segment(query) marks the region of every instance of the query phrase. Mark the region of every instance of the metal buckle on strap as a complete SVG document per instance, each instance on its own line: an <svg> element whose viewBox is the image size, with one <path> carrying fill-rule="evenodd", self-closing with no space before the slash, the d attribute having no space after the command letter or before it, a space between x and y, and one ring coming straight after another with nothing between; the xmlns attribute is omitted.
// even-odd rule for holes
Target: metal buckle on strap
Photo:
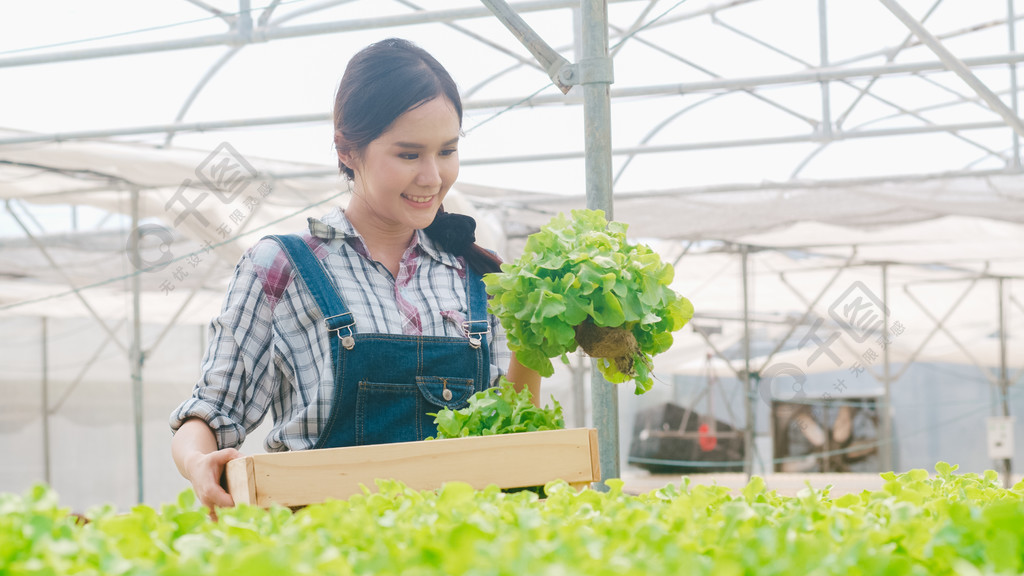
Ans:
<svg viewBox="0 0 1024 576"><path fill-rule="evenodd" d="M469 339L470 346L475 349L478 349L481 345L481 337L490 334L490 326L488 320L472 320L462 322L462 328L465 334ZM470 325L483 323L483 330L472 330Z"/></svg>
<svg viewBox="0 0 1024 576"><path fill-rule="evenodd" d="M327 328L328 332L336 332L338 336L341 340L341 344L348 350L352 350L355 344L352 327L356 323L350 311L344 313L324 318L325 324ZM349 323L332 329L330 320L344 316L348 316ZM343 329L346 333L342 334Z"/></svg>

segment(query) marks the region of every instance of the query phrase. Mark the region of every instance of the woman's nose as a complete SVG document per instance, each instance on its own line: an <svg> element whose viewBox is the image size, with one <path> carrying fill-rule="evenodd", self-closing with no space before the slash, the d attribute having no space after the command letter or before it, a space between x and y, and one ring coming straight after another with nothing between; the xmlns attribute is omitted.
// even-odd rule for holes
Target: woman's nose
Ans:
<svg viewBox="0 0 1024 576"><path fill-rule="evenodd" d="M440 166L435 158L425 157L420 164L420 168L417 177L417 184L426 187L430 187L439 186L442 182Z"/></svg>

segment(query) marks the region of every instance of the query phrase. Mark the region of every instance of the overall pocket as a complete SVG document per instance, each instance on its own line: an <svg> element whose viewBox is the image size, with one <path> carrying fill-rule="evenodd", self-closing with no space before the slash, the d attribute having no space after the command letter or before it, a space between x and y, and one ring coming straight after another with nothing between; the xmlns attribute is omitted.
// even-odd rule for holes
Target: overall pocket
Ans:
<svg viewBox="0 0 1024 576"><path fill-rule="evenodd" d="M475 392L472 379L428 376L416 376L416 384L398 384L362 381L358 383L355 417L356 445L379 444L422 440L427 437L436 435L436 427L433 422L434 417L426 415L444 408L458 409L468 405L468 399Z"/></svg>
<svg viewBox="0 0 1024 576"><path fill-rule="evenodd" d="M416 376L416 382L417 386L425 399L430 403L428 412L435 412L443 408L447 408L455 410L467 407L469 399L475 391L473 379L431 376Z"/></svg>

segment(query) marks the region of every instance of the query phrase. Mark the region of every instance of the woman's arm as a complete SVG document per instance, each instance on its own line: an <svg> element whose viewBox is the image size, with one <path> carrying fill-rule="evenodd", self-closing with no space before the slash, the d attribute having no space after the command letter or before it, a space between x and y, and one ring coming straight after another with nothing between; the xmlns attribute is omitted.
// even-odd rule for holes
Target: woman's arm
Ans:
<svg viewBox="0 0 1024 576"><path fill-rule="evenodd" d="M180 473L191 482L195 493L200 502L212 510L217 507L229 507L234 506L233 498L221 487L220 480L227 462L242 455L234 448L218 449L213 430L202 420L193 418L186 421L176 432L171 443L172 456Z"/></svg>
<svg viewBox="0 0 1024 576"><path fill-rule="evenodd" d="M233 500L219 483L228 460L241 456L235 448L219 450L219 446L241 446L248 430L254 429L267 411L275 394L273 376L270 371L276 364L271 360L274 319L268 292L278 297L287 289L290 276L279 276L279 284L268 287L263 280L268 276L260 270L286 259L279 245L268 239L259 242L243 254L236 267L220 313L211 320L209 340L200 370L201 374L191 396L171 413L169 422L174 434L171 444L172 456L180 473L191 482L196 495L202 504L211 508L233 506ZM215 431L208 423L216 425Z"/></svg>
<svg viewBox="0 0 1024 576"><path fill-rule="evenodd" d="M517 391L521 391L524 386L528 388L531 394L532 401L535 406L540 407L540 399L541 377L539 373L522 365L517 359L513 351L511 358L506 378L514 384Z"/></svg>

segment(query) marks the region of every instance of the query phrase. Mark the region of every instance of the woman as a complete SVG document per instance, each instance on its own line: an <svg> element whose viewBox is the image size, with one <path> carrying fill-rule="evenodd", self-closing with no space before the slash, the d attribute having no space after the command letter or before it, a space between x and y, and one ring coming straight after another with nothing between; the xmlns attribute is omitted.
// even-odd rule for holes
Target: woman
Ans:
<svg viewBox="0 0 1024 576"><path fill-rule="evenodd" d="M234 505L219 483L226 462L241 455L236 449L270 409L275 424L265 443L270 452L424 439L436 431L428 412L464 406L471 394L494 384L507 361L507 377L539 398L540 376L510 358L499 323L487 313L481 275L497 269L498 259L473 243L474 222L468 217L443 212L442 201L458 175L462 106L455 82L433 57L408 41L391 39L366 47L349 62L338 90L334 107L335 145L342 173L352 182L353 195L345 211L336 209L321 219L309 219L309 231L301 235L263 238L239 261L221 314L212 321L210 342L194 394L171 414L173 459L184 477L190 480L201 503L210 507Z"/></svg>

